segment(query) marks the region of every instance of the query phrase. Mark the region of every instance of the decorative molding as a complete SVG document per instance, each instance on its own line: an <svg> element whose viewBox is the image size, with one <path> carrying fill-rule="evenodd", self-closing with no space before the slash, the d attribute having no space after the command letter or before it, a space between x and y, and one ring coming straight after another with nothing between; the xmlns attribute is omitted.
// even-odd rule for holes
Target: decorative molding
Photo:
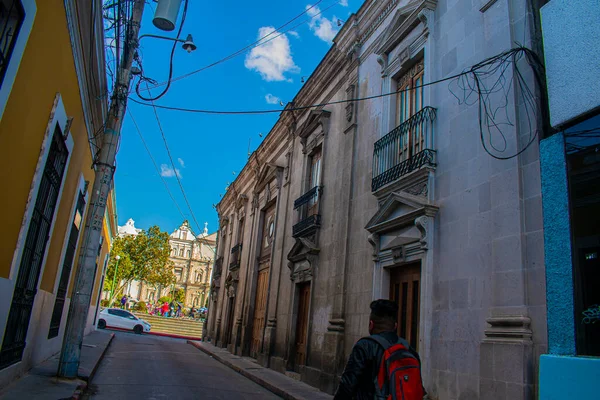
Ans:
<svg viewBox="0 0 600 400"><path fill-rule="evenodd" d="M429 181L426 180L419 182L403 190L408 193L412 195L427 197L428 193L428 182Z"/></svg>
<svg viewBox="0 0 600 400"><path fill-rule="evenodd" d="M437 0L421 0L423 1L409 3L405 6L398 9L393 19L384 32L381 37L381 43L376 50L376 54L381 54L388 53L417 26L422 22L426 30L433 22L433 13L437 5Z"/></svg>
<svg viewBox="0 0 600 400"><path fill-rule="evenodd" d="M514 316L506 315L508 316L490 317L485 321L492 326L485 330L485 337L482 342L532 342L531 318L521 315Z"/></svg>
<svg viewBox="0 0 600 400"><path fill-rule="evenodd" d="M329 320L329 324L327 328L328 332L338 332L343 333L345 330L345 320L341 318L333 318Z"/></svg>
<svg viewBox="0 0 600 400"><path fill-rule="evenodd" d="M379 260L379 255L380 247L379 234L375 233L371 233L368 237L368 241L371 246L372 246L373 250L372 254L372 258L375 262Z"/></svg>
<svg viewBox="0 0 600 400"><path fill-rule="evenodd" d="M415 225L419 230L421 234L420 242L422 249L427 249L427 243L429 238L430 226L430 222L431 218L426 215L424 215L415 219Z"/></svg>

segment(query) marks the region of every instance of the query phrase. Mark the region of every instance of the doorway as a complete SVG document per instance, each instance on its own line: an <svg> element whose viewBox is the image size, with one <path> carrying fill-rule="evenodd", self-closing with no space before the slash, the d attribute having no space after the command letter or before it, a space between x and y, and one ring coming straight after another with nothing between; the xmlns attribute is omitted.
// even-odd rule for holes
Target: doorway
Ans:
<svg viewBox="0 0 600 400"><path fill-rule="evenodd" d="M228 314L226 330L226 334L225 345L231 344L232 338L233 325L234 317L235 297L229 297L228 300Z"/></svg>
<svg viewBox="0 0 600 400"><path fill-rule="evenodd" d="M309 315L310 291L310 282L306 282L298 284L298 310L296 328L296 344L295 348L296 352L295 359L295 371L298 372L298 366L305 365L306 361L308 327Z"/></svg>
<svg viewBox="0 0 600 400"><path fill-rule="evenodd" d="M252 340L250 353L251 357L256 358L260 350L262 339L263 328L265 324L265 320L267 297L269 272L269 268L264 268L258 272L257 284L254 313L254 319L252 327Z"/></svg>
<svg viewBox="0 0 600 400"><path fill-rule="evenodd" d="M394 301L399 305L398 318L398 326L397 331L398 335L406 339L412 347L418 350L419 321L420 299L420 285L421 267L420 262L397 267L390 269L390 300Z"/></svg>

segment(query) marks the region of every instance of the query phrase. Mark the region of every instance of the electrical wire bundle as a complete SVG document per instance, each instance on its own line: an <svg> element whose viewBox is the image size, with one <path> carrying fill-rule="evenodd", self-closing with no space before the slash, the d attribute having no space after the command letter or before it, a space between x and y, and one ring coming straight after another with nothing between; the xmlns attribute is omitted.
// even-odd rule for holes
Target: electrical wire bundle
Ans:
<svg viewBox="0 0 600 400"><path fill-rule="evenodd" d="M539 98L535 93L535 88L531 88L524 75L526 69L530 69L541 88L543 67L537 55L523 46L519 46L476 64L451 81L448 86L450 91L458 100L460 104L473 105L478 104L480 138L484 150L491 156L500 160L506 160L516 157L522 153L534 142L540 133L540 125L544 123L539 118L540 109ZM516 137L516 149L510 154L504 155L509 149L509 141L506 134L506 130L513 130L519 117L524 117L526 123L521 125L527 128L526 143L520 149L518 144L520 137ZM516 108L516 115L512 117L510 107L514 104ZM516 129L518 135L523 133Z"/></svg>

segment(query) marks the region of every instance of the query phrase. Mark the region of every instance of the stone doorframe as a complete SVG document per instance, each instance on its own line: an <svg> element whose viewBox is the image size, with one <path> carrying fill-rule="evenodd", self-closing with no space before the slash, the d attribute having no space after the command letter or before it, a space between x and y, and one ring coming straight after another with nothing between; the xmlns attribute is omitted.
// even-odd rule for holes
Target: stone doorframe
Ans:
<svg viewBox="0 0 600 400"><path fill-rule="evenodd" d="M288 327L289 338L286 349L285 362L287 370L294 370L295 356L296 330L298 315L299 295L298 284L307 282L311 282L311 289L308 309L309 321L312 310L312 301L314 293L314 287L312 283L313 278L318 267L318 255L321 249L314 243L316 236L309 238L297 237L296 242L288 254L288 267L290 270L290 278L293 287L292 300L290 304ZM307 365L310 358L310 345L311 323L309 322L307 337L305 365Z"/></svg>
<svg viewBox="0 0 600 400"><path fill-rule="evenodd" d="M439 208L424 196L411 194L403 190L399 190L390 193L381 201L378 212L374 215L365 228L370 234L368 239L373 248L373 300L381 298L389 298L390 276L390 269L396 267L419 261L421 265L419 348L425 378L431 376L428 372L431 367L431 341L433 298L433 280L434 252L429 250L434 249L434 239L435 217Z"/></svg>

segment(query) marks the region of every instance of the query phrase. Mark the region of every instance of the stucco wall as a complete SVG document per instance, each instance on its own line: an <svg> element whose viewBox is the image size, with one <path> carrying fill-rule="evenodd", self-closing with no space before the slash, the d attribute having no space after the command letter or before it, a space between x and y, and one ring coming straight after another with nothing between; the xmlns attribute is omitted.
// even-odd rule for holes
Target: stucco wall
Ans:
<svg viewBox="0 0 600 400"><path fill-rule="evenodd" d="M597 0L581 0L577 1L563 0L552 0L542 7L541 11L547 86L548 90L551 126L558 127L583 114L600 107L600 64L598 60L600 53L600 9Z"/></svg>

